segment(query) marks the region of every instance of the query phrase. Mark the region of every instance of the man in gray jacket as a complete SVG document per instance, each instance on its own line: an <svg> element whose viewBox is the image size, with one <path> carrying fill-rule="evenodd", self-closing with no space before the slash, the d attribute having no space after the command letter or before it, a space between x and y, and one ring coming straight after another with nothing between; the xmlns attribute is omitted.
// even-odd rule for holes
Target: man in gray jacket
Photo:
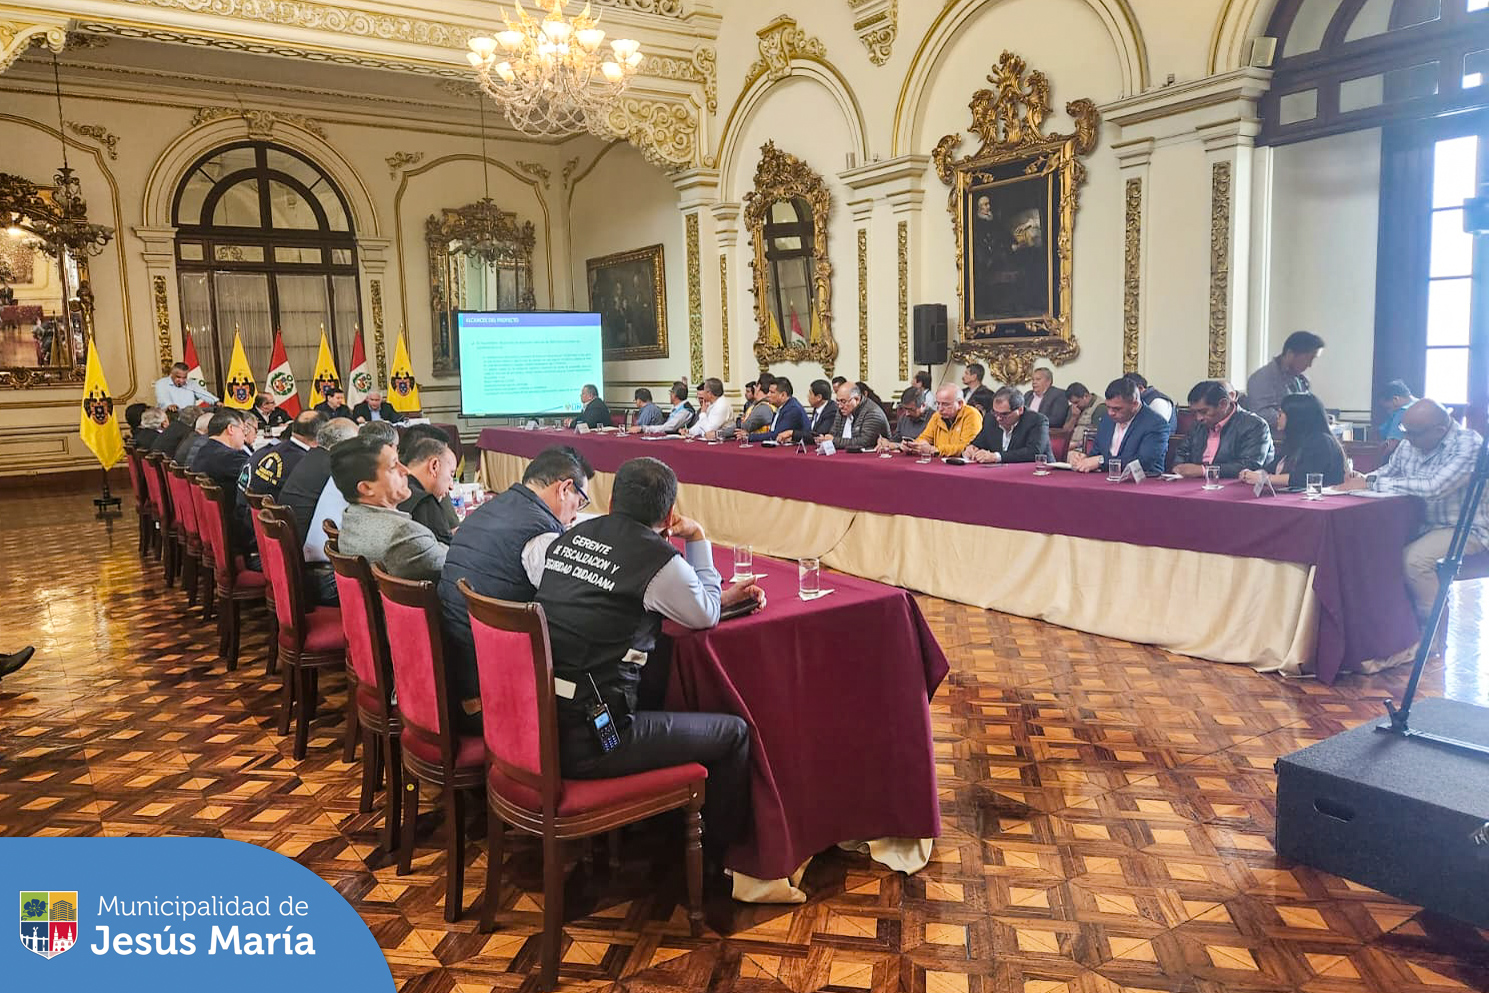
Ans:
<svg viewBox="0 0 1489 993"><path fill-rule="evenodd" d="M866 399L858 386L845 382L836 388L836 402L840 420L832 439L836 448L850 452L873 451L881 439L887 439L891 433L887 418L879 404Z"/></svg>
<svg viewBox="0 0 1489 993"><path fill-rule="evenodd" d="M1273 443L1267 423L1258 415L1243 409L1233 400L1227 384L1219 381L1204 381L1193 387L1188 396L1190 409L1196 418L1193 428L1177 445L1174 473L1187 477L1202 477L1207 466L1218 467L1221 478L1236 478L1242 471L1260 469L1273 460Z"/></svg>
<svg viewBox="0 0 1489 993"><path fill-rule="evenodd" d="M338 549L342 555L361 555L371 564L380 564L390 574L401 579L438 581L448 550L430 530L397 507L411 495L406 469L399 460L396 446L376 438L361 436L336 445L330 454L332 479L349 503L341 522Z"/></svg>

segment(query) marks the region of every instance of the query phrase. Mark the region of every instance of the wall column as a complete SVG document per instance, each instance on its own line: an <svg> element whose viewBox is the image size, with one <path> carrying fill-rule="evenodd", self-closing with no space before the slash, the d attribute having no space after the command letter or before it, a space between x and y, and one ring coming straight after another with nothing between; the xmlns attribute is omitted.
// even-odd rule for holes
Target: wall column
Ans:
<svg viewBox="0 0 1489 993"><path fill-rule="evenodd" d="M720 331L719 338L723 353L720 375L727 389L731 389L736 372L744 373L753 368L753 354L746 359L735 346L742 330L751 326L741 305L741 297L733 291L738 282L738 274L744 267L737 264L735 251L738 241L742 204L735 202L720 202L711 207L718 248L718 259ZM744 339L752 342L753 335Z"/></svg>
<svg viewBox="0 0 1489 993"><path fill-rule="evenodd" d="M387 390L390 360L389 353L396 343L396 338L390 338L385 328L385 301L388 297L388 288L384 279L387 267L387 252L392 239L378 237L362 236L357 239L358 257L360 262L364 347L371 347L375 363L375 383L380 389ZM417 368L414 377L419 378Z"/></svg>
<svg viewBox="0 0 1489 993"><path fill-rule="evenodd" d="M177 333L180 323L179 283L176 275L175 227L138 227L132 230L144 245L141 255L146 265L155 339L154 356L142 355L139 360L146 370L153 371L158 363L160 376L166 374L184 348L184 341Z"/></svg>
<svg viewBox="0 0 1489 993"><path fill-rule="evenodd" d="M1113 146L1123 182L1124 222L1123 257L1123 331L1122 368L1124 373L1139 371L1142 357L1147 348L1147 339L1142 274L1146 268L1145 247L1143 232L1150 200L1149 167L1155 142L1153 138L1140 138Z"/></svg>
<svg viewBox="0 0 1489 993"><path fill-rule="evenodd" d="M705 313L718 313L719 289L716 265L704 265L703 245L714 245L718 241L713 215L708 208L717 201L720 174L714 169L695 168L675 173L672 179L679 196L679 205L683 214L687 276L686 287L688 305L689 381L695 386L710 375L710 369L722 369L723 352L705 333ZM708 258L713 262L713 251Z"/></svg>
<svg viewBox="0 0 1489 993"><path fill-rule="evenodd" d="M1210 309L1207 375L1244 384L1248 373L1247 354L1251 228L1252 204L1252 148L1261 123L1254 119L1227 122L1198 129L1204 144L1211 182L1210 213Z"/></svg>

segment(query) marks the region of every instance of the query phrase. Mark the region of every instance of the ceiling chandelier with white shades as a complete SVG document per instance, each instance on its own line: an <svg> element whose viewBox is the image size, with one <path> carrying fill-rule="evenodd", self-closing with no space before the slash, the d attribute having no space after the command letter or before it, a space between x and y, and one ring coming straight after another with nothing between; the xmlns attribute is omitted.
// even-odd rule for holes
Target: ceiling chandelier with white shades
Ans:
<svg viewBox="0 0 1489 993"><path fill-rule="evenodd" d="M642 61L639 41L618 38L605 44L605 34L587 2L582 13L567 18L562 0L546 0L539 9L547 12L541 18L528 13L520 0L514 0L516 18L503 14L505 29L492 38L483 36L470 39L468 57L481 89L498 104L512 126L527 135L556 136L602 130L602 115L622 93Z"/></svg>

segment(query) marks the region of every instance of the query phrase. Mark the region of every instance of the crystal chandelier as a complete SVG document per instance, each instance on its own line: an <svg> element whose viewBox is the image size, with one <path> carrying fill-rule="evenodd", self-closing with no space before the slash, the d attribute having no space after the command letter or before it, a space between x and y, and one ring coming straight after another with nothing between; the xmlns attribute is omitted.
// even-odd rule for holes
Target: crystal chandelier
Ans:
<svg viewBox="0 0 1489 993"><path fill-rule="evenodd" d="M500 106L510 123L519 131L533 136L554 136L601 130L601 116L626 87L642 61L639 42L629 39L611 40L608 52L601 47L606 35L587 2L583 12L570 19L563 12L563 0L545 0L542 6L548 12L542 19L529 15L521 0L515 0L516 20L502 14L506 29L493 37L470 38L467 56L482 90Z"/></svg>
<svg viewBox="0 0 1489 993"><path fill-rule="evenodd" d="M54 178L55 189L52 194L53 215L37 219L42 251L54 258L65 252L75 256L98 256L113 237L113 228L87 222L87 202L82 195L80 180L69 166L67 161L61 93L57 57L53 54L54 81L59 121L58 132L62 147L62 164Z"/></svg>

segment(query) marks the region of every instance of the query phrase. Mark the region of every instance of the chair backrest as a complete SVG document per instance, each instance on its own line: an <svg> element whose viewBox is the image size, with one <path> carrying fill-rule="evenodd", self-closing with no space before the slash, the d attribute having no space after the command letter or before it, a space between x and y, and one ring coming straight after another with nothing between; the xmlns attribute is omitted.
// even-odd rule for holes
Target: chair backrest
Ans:
<svg viewBox="0 0 1489 993"><path fill-rule="evenodd" d="M219 553L213 541L213 530L206 526L211 514L202 485L210 482L209 477L186 471L186 477L190 483L190 494L203 554L208 557L209 563L215 563Z"/></svg>
<svg viewBox="0 0 1489 993"><path fill-rule="evenodd" d="M203 517L197 522L202 531L209 534L214 556L217 584L220 591L230 592L235 586L237 550L234 543L230 521L231 511L227 496L216 484L203 479L200 486L203 497Z"/></svg>
<svg viewBox="0 0 1489 993"><path fill-rule="evenodd" d="M553 815L562 796L553 672L546 617L540 604L511 602L476 594L462 578L458 585L467 600L481 690L484 734L488 763L500 774L499 791L523 807Z"/></svg>
<svg viewBox="0 0 1489 993"><path fill-rule="evenodd" d="M195 503L191 495L191 483L184 468L172 462L167 479L176 517L186 535L192 538L199 538L199 526L195 508Z"/></svg>
<svg viewBox="0 0 1489 993"><path fill-rule="evenodd" d="M132 487L137 506L144 507L148 505L149 496L141 466L143 454L132 445L125 447L126 460Z"/></svg>
<svg viewBox="0 0 1489 993"><path fill-rule="evenodd" d="M393 681L381 601L371 568L363 556L344 556L328 548L328 556L334 572L350 663L359 683L380 692L386 709L390 703Z"/></svg>
<svg viewBox="0 0 1489 993"><path fill-rule="evenodd" d="M397 579L374 564L373 573L380 592L398 707L404 735L412 735L431 745L437 745L446 767L453 765L454 751L450 717L451 713L442 654L439 600L434 582Z"/></svg>
<svg viewBox="0 0 1489 993"><path fill-rule="evenodd" d="M259 553L264 573L273 592L274 609L278 623L280 644L297 652L303 647L304 631L304 605L294 528L290 525L279 519L266 509L258 513L260 540Z"/></svg>
<svg viewBox="0 0 1489 993"><path fill-rule="evenodd" d="M242 494L252 510L255 514L265 506L271 499L271 494L248 491Z"/></svg>
<svg viewBox="0 0 1489 993"><path fill-rule="evenodd" d="M163 453L151 452L143 457L142 469L149 502L157 517L164 522L167 512L164 479L161 469L165 457Z"/></svg>
<svg viewBox="0 0 1489 993"><path fill-rule="evenodd" d="M328 518L321 520L322 528L327 537L326 548L328 553L337 551L339 547L338 543L339 537L339 529L335 523Z"/></svg>

